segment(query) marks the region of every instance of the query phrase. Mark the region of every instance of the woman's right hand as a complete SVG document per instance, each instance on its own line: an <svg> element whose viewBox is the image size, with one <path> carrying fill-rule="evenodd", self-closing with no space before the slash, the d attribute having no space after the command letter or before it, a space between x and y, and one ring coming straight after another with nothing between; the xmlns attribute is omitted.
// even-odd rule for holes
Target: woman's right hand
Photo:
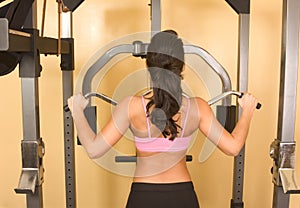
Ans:
<svg viewBox="0 0 300 208"><path fill-rule="evenodd" d="M257 98L252 95L249 93L244 93L244 94L241 99L240 97L238 100L238 102L244 112L247 112L252 114L256 108L256 107L258 103L258 102Z"/></svg>

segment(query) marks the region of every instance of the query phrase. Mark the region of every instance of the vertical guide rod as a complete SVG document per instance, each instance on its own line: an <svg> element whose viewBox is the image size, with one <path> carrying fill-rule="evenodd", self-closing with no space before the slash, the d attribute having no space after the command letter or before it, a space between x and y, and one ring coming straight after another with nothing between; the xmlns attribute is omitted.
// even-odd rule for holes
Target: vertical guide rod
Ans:
<svg viewBox="0 0 300 208"><path fill-rule="evenodd" d="M280 80L280 90L278 116L277 138L280 143L294 142L295 121L296 107L297 86L298 70L299 48L299 31L300 15L299 17L300 9L300 0L283 0L282 23L282 36ZM273 198L273 208L289 208L289 195L283 192L283 187L278 184L274 183Z"/></svg>
<svg viewBox="0 0 300 208"><path fill-rule="evenodd" d="M76 208L76 185L75 164L75 150L74 145L75 147L74 136L74 131L72 117L70 113L71 112L64 112L63 120L64 122L64 142L65 164L65 185L66 203L66 207L69 208ZM67 100L73 93L73 72L71 71L62 71L63 81L63 102L65 106L67 104Z"/></svg>
<svg viewBox="0 0 300 208"><path fill-rule="evenodd" d="M249 49L249 43L250 21L250 0L225 0L236 12L239 16L239 33L238 56L238 75L237 73L238 79L238 91L243 92L248 91L248 71ZM233 185L231 204L231 208L244 208L243 197L244 170L245 146L244 146L238 155L234 159ZM242 116L241 115L241 109L239 106L238 111L238 117Z"/></svg>
<svg viewBox="0 0 300 208"><path fill-rule="evenodd" d="M248 91L248 70L249 48L249 34L250 18L250 14L246 13L239 13L239 37L238 60L238 91L243 92ZM244 171L245 145L244 146L238 156L234 157L234 162L233 185L233 192L232 201L231 207L235 208L236 207L243 207L243 193ZM241 115L242 110L239 106L238 111L238 117L242 116Z"/></svg>
<svg viewBox="0 0 300 208"><path fill-rule="evenodd" d="M64 130L64 142L65 164L65 180L66 202L66 208L76 208L76 192L75 157L75 151L74 130L72 118L70 112L63 112ZM63 106L67 105L67 99L73 95L73 58L62 56L62 61L61 65L62 73L63 95ZM61 34L61 38L71 40L73 35L72 26L72 12L64 12L60 13L61 15L61 29L60 27ZM73 56L72 51L70 49L71 57ZM69 43L72 44L72 41ZM68 63L65 65L63 64Z"/></svg>
<svg viewBox="0 0 300 208"><path fill-rule="evenodd" d="M160 31L161 31L161 1L159 0L151 0L151 34L152 36L156 33Z"/></svg>
<svg viewBox="0 0 300 208"><path fill-rule="evenodd" d="M21 77L22 97L22 108L23 116L22 114L23 126L23 141L39 141L40 137L39 102L38 78L25 78ZM40 184L35 186L34 193L26 193L26 200L27 208L43 208L43 201L42 184ZM34 161L32 157L24 155L22 155L28 158L22 158L22 160L26 159ZM43 174L41 171L39 174ZM22 60L21 62L20 64L22 64Z"/></svg>
<svg viewBox="0 0 300 208"><path fill-rule="evenodd" d="M238 69L237 73L238 79L238 91L244 92L248 90L248 70L249 48L249 41L250 19L250 0L226 0L227 3L238 13L239 17L239 27L238 62ZM244 165L245 145L240 152L238 156L235 157L234 162L233 185L233 190L231 202L231 208L244 208L243 197L243 192L244 170ZM238 107L238 117L240 117L242 108Z"/></svg>
<svg viewBox="0 0 300 208"><path fill-rule="evenodd" d="M22 93L22 110L23 132L23 141L40 142L40 130L39 107L39 94L38 75L33 75L35 70L39 70L34 67L38 67L36 64L36 60L40 54L35 54L35 52L31 53L24 54L19 66L20 70L21 83ZM43 204L42 181L40 181L35 187L34 193L26 193L26 202L27 208L42 208ZM34 1L23 26L25 28L30 28L37 29L37 3L38 2ZM23 165L25 160L31 159L30 160L34 161L31 155L22 155L22 161ZM42 178L43 169L38 173ZM24 74L23 71L27 71ZM42 160L40 158L40 163Z"/></svg>

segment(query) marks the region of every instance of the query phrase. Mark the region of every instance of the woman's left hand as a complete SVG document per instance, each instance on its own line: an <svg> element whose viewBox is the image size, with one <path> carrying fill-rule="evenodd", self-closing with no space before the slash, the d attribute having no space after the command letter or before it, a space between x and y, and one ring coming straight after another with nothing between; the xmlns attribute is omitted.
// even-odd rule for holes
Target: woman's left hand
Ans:
<svg viewBox="0 0 300 208"><path fill-rule="evenodd" d="M76 94L74 95L68 99L68 106L69 108L72 113L72 114L77 111L79 110L82 111L85 109L89 102L82 94Z"/></svg>

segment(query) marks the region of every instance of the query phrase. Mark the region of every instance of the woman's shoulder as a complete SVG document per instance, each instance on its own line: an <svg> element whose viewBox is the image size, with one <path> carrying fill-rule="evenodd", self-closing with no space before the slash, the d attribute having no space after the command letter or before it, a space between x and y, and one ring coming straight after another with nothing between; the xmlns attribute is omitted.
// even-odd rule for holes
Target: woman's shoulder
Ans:
<svg viewBox="0 0 300 208"><path fill-rule="evenodd" d="M123 97L122 99L118 101L117 106L117 107L120 106L127 106L129 107L136 103L138 100L138 96L125 96L127 97Z"/></svg>
<svg viewBox="0 0 300 208"><path fill-rule="evenodd" d="M140 111L142 111L141 96L125 96L127 97L123 97L120 101L119 100L114 112L125 113L131 117L133 117L139 114Z"/></svg>
<svg viewBox="0 0 300 208"><path fill-rule="evenodd" d="M129 103L135 105L135 104L143 102L142 101L142 96L129 96L127 97L123 98L129 101L127 102L131 102Z"/></svg>
<svg viewBox="0 0 300 208"><path fill-rule="evenodd" d="M206 102L203 98L199 97L189 97L190 101L198 105L203 106L209 106L207 102L207 100Z"/></svg>
<svg viewBox="0 0 300 208"><path fill-rule="evenodd" d="M142 106L141 104L142 102L142 96L127 96L123 98L118 102L118 106L127 106L129 111L129 108L132 112L133 111L138 108Z"/></svg>
<svg viewBox="0 0 300 208"><path fill-rule="evenodd" d="M208 103L207 101L200 97L190 97L191 107L194 111L199 111L197 112L201 114L206 112L208 113L211 112L211 108Z"/></svg>

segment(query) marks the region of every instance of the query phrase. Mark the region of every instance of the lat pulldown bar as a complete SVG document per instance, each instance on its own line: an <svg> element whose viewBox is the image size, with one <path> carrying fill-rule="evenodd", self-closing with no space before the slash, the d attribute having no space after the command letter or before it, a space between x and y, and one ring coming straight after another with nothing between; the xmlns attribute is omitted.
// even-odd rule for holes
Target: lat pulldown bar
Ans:
<svg viewBox="0 0 300 208"><path fill-rule="evenodd" d="M97 106L90 106L86 108L85 113L88 122L94 131L95 133L96 131L96 112L95 107ZM222 100L231 95L234 95L239 97L240 99L243 95L243 93L235 91L228 91L208 101L208 105L212 105ZM87 99L92 97L96 97L103 100L104 101L115 106L117 105L117 101L116 101L109 97L103 94L94 92L90 92L83 96ZM135 162L137 161L137 157L135 156L116 156L115 158L115 162ZM186 161L188 162L192 161L192 155L186 155ZM67 112L70 110L66 104L64 107L64 111ZM256 109L260 109L262 105L259 102L256 107ZM91 108L93 110L88 110ZM144 93L147 94L148 92Z"/></svg>

